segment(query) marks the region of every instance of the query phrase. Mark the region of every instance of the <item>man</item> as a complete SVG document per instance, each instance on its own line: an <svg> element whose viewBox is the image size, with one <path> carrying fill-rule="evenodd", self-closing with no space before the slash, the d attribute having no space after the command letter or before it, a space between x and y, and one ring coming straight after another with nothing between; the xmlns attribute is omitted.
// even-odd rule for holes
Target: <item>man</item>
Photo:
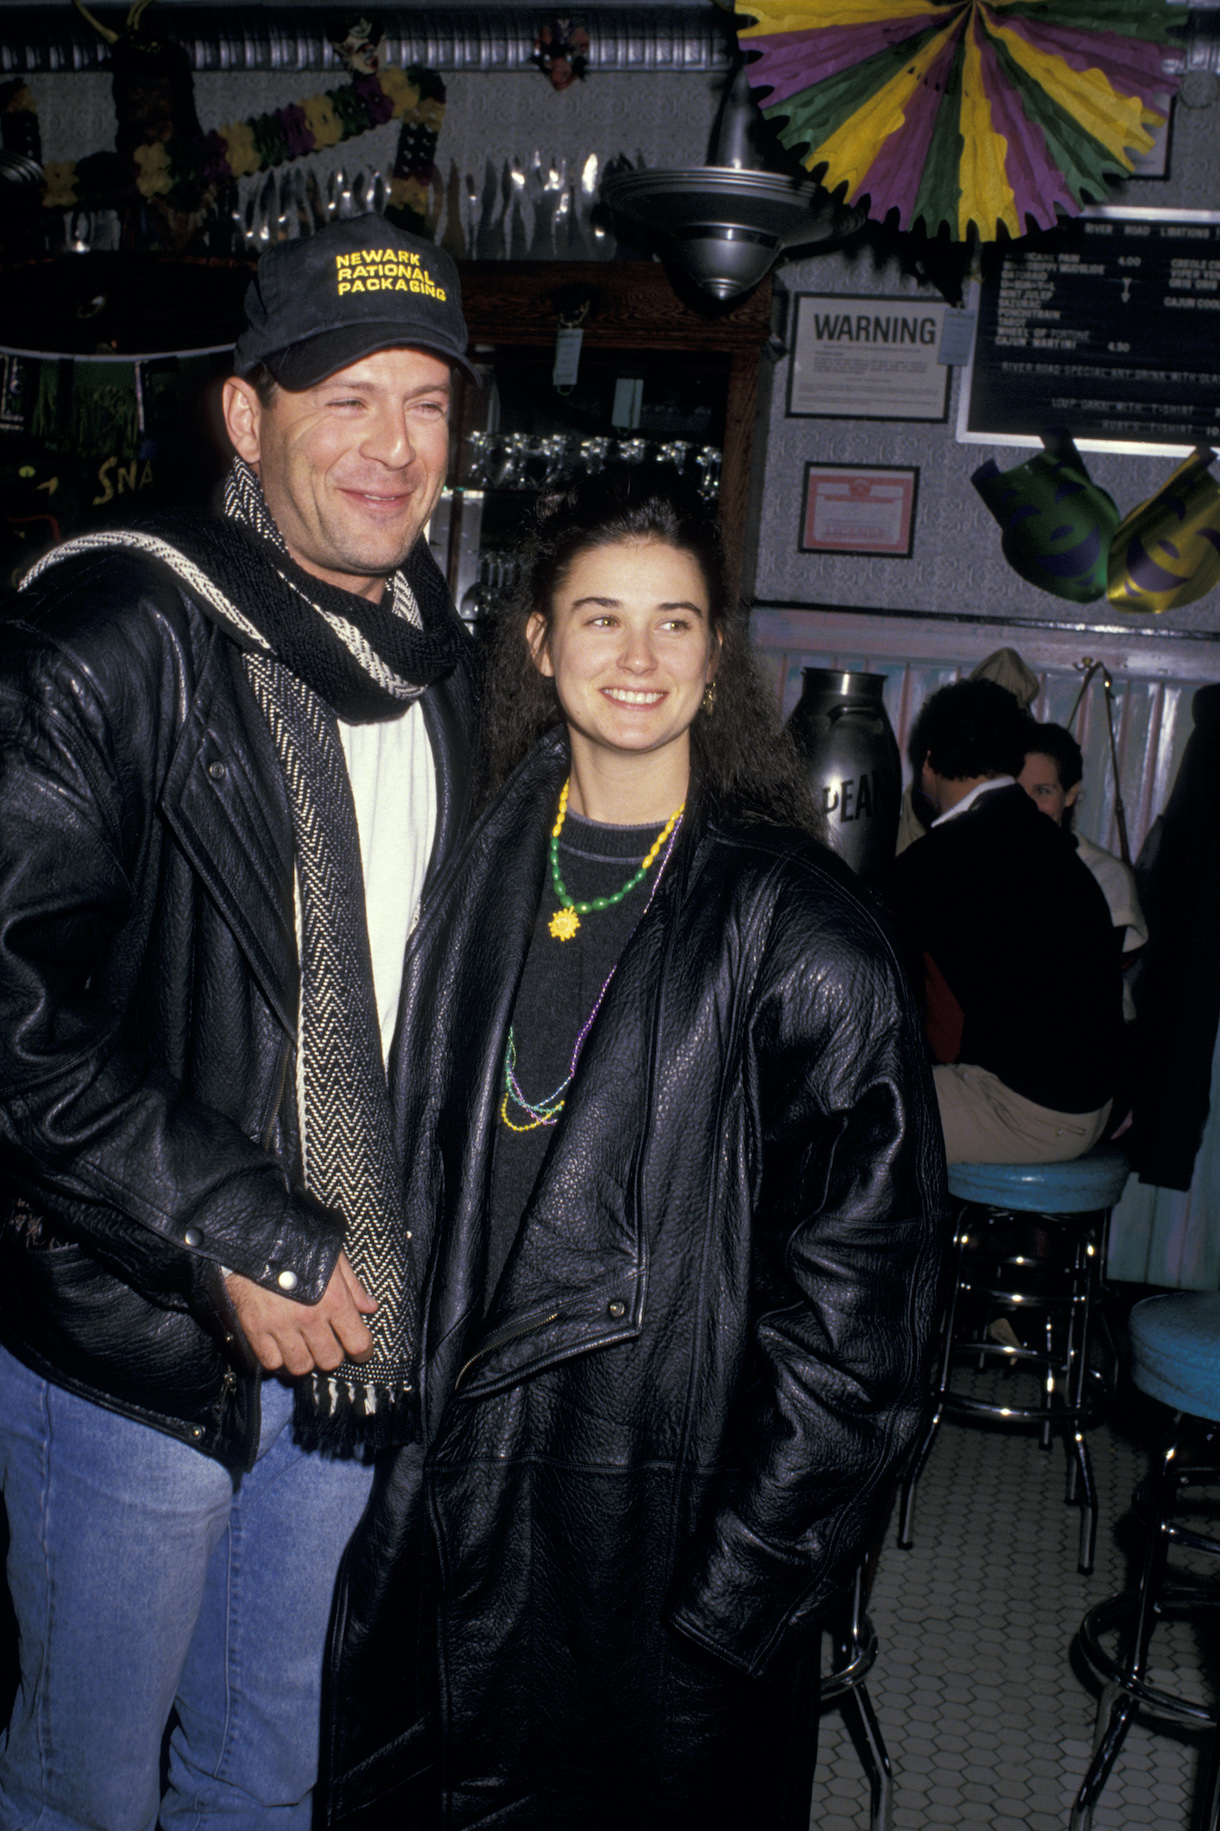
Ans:
<svg viewBox="0 0 1220 1831"><path fill-rule="evenodd" d="M316 1770L321 1659L336 1566L368 1494L368 1446L411 1439L415 1271L400 1213L385 1062L397 1019L404 949L424 888L463 821L471 698L467 641L421 535L445 481L452 368L468 366L455 269L444 253L370 216L268 251L252 286L223 409L235 453L222 516L182 513L132 531L83 537L50 554L25 581L0 653L0 1142L8 1214L0 1233L0 1468L11 1537L9 1576L20 1632L21 1685L0 1764L0 1827L305 1829ZM168 1789L161 1799L161 1740L172 1710Z"/></svg>
<svg viewBox="0 0 1220 1831"><path fill-rule="evenodd" d="M1102 1137L1109 1114L1121 1044L1121 988L1118 948L1104 897L1065 833L1043 817L1017 782L1033 727L1010 692L990 680L969 680L942 688L923 706L912 735L912 754L921 757L920 788L937 811L930 832L896 859L882 883L915 972L924 985L926 1029L936 1064L933 1072L949 1161L1055 1162L1080 1156Z"/></svg>

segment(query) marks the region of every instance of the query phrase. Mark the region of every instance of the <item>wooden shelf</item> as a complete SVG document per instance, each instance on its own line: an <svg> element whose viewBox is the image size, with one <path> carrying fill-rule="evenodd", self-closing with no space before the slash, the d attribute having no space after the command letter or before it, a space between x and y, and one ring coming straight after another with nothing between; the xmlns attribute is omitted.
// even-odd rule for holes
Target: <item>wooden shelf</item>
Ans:
<svg viewBox="0 0 1220 1831"><path fill-rule="evenodd" d="M771 284L769 280L729 307L678 296L665 269L657 262L556 263L534 262L459 262L463 304L474 357L484 353L492 364L514 351L552 347L561 315L582 293L590 306L582 323L585 351L642 352L722 358L726 366L725 426L719 512L732 568L739 572L745 527L759 362L771 325ZM462 442L472 421L470 402L465 403Z"/></svg>

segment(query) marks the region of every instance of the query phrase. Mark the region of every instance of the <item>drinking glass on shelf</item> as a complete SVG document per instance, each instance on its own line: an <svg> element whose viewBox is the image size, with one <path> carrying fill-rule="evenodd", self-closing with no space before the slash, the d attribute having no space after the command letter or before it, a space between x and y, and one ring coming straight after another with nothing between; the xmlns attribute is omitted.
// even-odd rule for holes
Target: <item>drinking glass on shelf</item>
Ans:
<svg viewBox="0 0 1220 1831"><path fill-rule="evenodd" d="M594 436L580 439L578 449L578 463L587 475L594 475L604 468L610 451L611 441L608 437Z"/></svg>
<svg viewBox="0 0 1220 1831"><path fill-rule="evenodd" d="M702 494L709 502L714 502L718 492L722 460L722 455L719 449L709 446L702 446L695 452L695 461L700 474L699 487Z"/></svg>
<svg viewBox="0 0 1220 1831"><path fill-rule="evenodd" d="M686 472L692 450L691 443L684 441L672 440L660 443L656 455L661 462L672 464L682 475Z"/></svg>
<svg viewBox="0 0 1220 1831"><path fill-rule="evenodd" d="M514 556L502 555L498 557L491 607L496 608L512 596L520 581L521 571L521 561Z"/></svg>
<svg viewBox="0 0 1220 1831"><path fill-rule="evenodd" d="M550 465L549 438L536 434L526 435L519 435L523 442L522 460L520 470L519 483L526 488L535 489L542 487L546 480Z"/></svg>
<svg viewBox="0 0 1220 1831"><path fill-rule="evenodd" d="M478 585L471 590L478 592L477 617L484 619L494 616L516 587L520 573L520 561L509 555L493 552L481 554Z"/></svg>
<svg viewBox="0 0 1220 1831"><path fill-rule="evenodd" d="M529 435L518 433L504 433L499 435L494 449L491 470L491 485L498 489L513 489L522 486L525 462L530 443Z"/></svg>
<svg viewBox="0 0 1220 1831"><path fill-rule="evenodd" d="M546 467L542 480L542 487L550 487L571 475L575 468L576 444L567 434L560 433L549 435L541 441L541 450L546 462Z"/></svg>
<svg viewBox="0 0 1220 1831"><path fill-rule="evenodd" d="M467 461L463 483L466 488L483 488L488 480L488 468L490 453L490 435L485 431L475 431L469 434L467 445L468 449Z"/></svg>
<svg viewBox="0 0 1220 1831"><path fill-rule="evenodd" d="M631 464L643 462L648 455L649 440L641 437L618 440L617 458L621 462Z"/></svg>

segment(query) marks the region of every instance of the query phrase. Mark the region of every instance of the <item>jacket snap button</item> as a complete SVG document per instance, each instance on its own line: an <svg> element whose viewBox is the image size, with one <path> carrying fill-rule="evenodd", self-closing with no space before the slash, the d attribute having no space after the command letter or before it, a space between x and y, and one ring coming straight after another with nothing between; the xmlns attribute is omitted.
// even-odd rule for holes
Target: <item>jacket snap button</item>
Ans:
<svg viewBox="0 0 1220 1831"><path fill-rule="evenodd" d="M192 1427L191 1432L191 1437L197 1440L201 1438L203 1434L203 1428L197 1425Z"/></svg>
<svg viewBox="0 0 1220 1831"><path fill-rule="evenodd" d="M625 1313L625 1305L622 1301L615 1300L608 1303L608 1314L613 1318L621 1318Z"/></svg>
<svg viewBox="0 0 1220 1831"><path fill-rule="evenodd" d="M202 1244L203 1236L200 1230L194 1227L190 1227L185 1232L183 1238L185 1244L189 1247L197 1247Z"/></svg>
<svg viewBox="0 0 1220 1831"><path fill-rule="evenodd" d="M217 781L223 780L227 773L226 765L223 761L215 760L208 765L208 772L210 777Z"/></svg>
<svg viewBox="0 0 1220 1831"><path fill-rule="evenodd" d="M291 1291L296 1289L299 1281L296 1273L289 1268L279 1273L277 1283L282 1290Z"/></svg>

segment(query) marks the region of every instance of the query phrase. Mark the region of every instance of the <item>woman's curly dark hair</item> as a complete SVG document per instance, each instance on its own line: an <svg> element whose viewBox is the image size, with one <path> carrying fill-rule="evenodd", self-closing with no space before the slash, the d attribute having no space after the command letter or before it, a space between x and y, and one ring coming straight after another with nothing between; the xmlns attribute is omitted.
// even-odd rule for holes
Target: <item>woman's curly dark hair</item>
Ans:
<svg viewBox="0 0 1220 1831"><path fill-rule="evenodd" d="M731 599L719 526L697 493L671 465L614 465L539 498L524 554L520 584L497 618L487 653L479 778L481 802L489 801L537 740L563 722L553 680L539 673L525 633L535 611L550 621L555 594L578 555L626 540L657 540L688 554L698 563L708 593L710 624L721 640L713 710L699 710L691 727L692 786L732 816L798 827L824 838L805 770L755 664L744 609Z"/></svg>

